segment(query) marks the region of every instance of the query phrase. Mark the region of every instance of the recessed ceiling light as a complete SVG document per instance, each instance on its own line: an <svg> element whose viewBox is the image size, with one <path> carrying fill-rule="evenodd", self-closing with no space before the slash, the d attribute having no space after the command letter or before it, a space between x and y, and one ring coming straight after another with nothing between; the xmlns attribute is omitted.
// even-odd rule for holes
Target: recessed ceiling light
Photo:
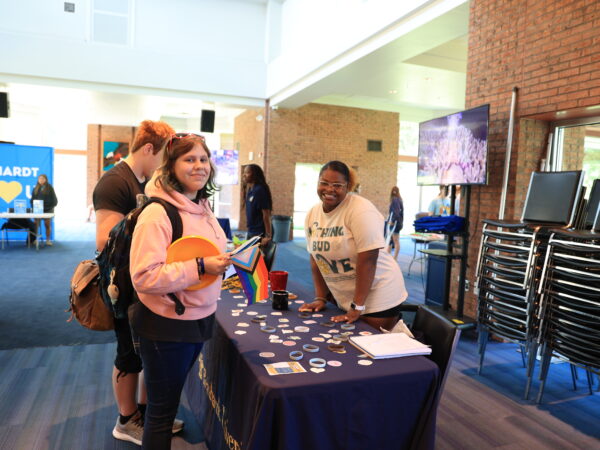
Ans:
<svg viewBox="0 0 600 450"><path fill-rule="evenodd" d="M388 91L390 95L391 94L397 94L398 91L394 89L395 90L390 90Z"/></svg>

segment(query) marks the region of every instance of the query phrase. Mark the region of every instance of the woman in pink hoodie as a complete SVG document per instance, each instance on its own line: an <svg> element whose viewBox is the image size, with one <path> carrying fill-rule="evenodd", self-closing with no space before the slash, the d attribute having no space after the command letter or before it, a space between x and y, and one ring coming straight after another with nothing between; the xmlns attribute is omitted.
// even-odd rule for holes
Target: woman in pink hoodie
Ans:
<svg viewBox="0 0 600 450"><path fill-rule="evenodd" d="M187 375L202 348L203 342L212 336L218 297L221 286L221 278L200 290L185 290L199 282L205 274L222 275L231 263L229 254L225 253L226 237L209 206L208 199L216 190L214 169L210 160L210 152L201 136L193 134L176 134L171 138L164 152L162 165L145 187L148 197L159 197L177 207L183 223L183 236L201 236L213 242L222 253L216 256L166 263L167 250L172 240L172 230L170 221L163 206L156 203L150 204L140 215L133 234L130 257L130 269L132 281L140 301L133 305L129 312L132 329L139 339L139 349L143 363L148 400L142 443L142 449L170 449L172 426L179 404L181 393ZM177 314L169 293L174 293L185 307L183 315Z"/></svg>

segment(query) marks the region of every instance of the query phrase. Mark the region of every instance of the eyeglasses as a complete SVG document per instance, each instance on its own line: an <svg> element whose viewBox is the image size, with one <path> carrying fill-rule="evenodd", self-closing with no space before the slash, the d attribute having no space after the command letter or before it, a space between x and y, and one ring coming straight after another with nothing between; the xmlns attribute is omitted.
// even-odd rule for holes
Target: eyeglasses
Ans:
<svg viewBox="0 0 600 450"><path fill-rule="evenodd" d="M319 180L318 184L320 188L324 188L331 187L336 190L339 190L347 186L347 183L330 183L325 181Z"/></svg>
<svg viewBox="0 0 600 450"><path fill-rule="evenodd" d="M177 133L172 135L168 143L166 148L167 152L170 151L174 139L185 139L190 137L193 138L199 138L202 142L206 142L204 136L198 134L192 133Z"/></svg>

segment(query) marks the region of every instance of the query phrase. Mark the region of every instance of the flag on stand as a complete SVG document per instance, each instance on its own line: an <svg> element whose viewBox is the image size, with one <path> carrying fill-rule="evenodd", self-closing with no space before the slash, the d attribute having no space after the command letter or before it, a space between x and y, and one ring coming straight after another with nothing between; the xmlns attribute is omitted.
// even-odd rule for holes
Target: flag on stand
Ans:
<svg viewBox="0 0 600 450"><path fill-rule="evenodd" d="M258 245L255 245L233 255L232 256L232 262L238 275L249 305L268 298L268 273L265 263Z"/></svg>

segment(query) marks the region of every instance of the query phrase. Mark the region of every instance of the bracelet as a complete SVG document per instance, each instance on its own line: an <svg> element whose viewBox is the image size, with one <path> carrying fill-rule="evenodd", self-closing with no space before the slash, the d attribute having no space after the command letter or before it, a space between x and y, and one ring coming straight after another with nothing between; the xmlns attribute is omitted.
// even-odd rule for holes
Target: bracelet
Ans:
<svg viewBox="0 0 600 450"><path fill-rule="evenodd" d="M205 271L204 258L202 257L198 257L200 258L196 258L196 260L198 268L198 273L200 279L206 272Z"/></svg>
<svg viewBox="0 0 600 450"><path fill-rule="evenodd" d="M313 358L309 360L309 365L312 367L318 368L322 368L326 366L326 362L324 359L320 358Z"/></svg>
<svg viewBox="0 0 600 450"><path fill-rule="evenodd" d="M290 359L296 361L301 360L303 357L303 353L300 351L293 351L289 353L289 355Z"/></svg>
<svg viewBox="0 0 600 450"><path fill-rule="evenodd" d="M329 350L335 353L342 354L346 353L345 346L341 344L330 344L328 347Z"/></svg>
<svg viewBox="0 0 600 450"><path fill-rule="evenodd" d="M327 304L327 299L323 297L314 297L314 300L317 300L321 301L325 304Z"/></svg>
<svg viewBox="0 0 600 450"><path fill-rule="evenodd" d="M304 344L303 346L303 350L307 352L312 353L319 352L319 347L315 345L311 344Z"/></svg>

